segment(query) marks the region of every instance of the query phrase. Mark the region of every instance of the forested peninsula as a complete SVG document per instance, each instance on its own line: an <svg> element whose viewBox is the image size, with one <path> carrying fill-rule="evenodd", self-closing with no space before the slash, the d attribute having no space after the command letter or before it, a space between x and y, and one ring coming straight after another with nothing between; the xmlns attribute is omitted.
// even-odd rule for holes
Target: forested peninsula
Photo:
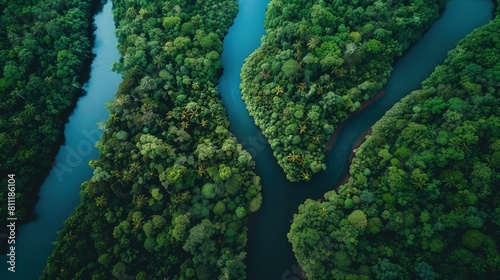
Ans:
<svg viewBox="0 0 500 280"><path fill-rule="evenodd" d="M76 1L59 1L55 0L29 1L0 1L0 161L0 169L4 175L1 179L0 198L7 200L7 174L14 174L16 183L16 208L15 212L19 224L27 222L33 215L33 210L36 203L39 187L48 173L60 144L64 141L64 125L78 98L83 94L82 85L87 79L92 55L93 29L93 16L98 8L99 1L90 0ZM0 204L0 220L7 221L7 202Z"/></svg>
<svg viewBox="0 0 500 280"><path fill-rule="evenodd" d="M115 0L113 5L120 53L124 59L113 66L123 77L114 101L107 106L110 112L101 140L96 145L100 151L100 158L89 163L94 169L93 177L82 185L81 202L58 235L54 252L49 258L41 279L245 279L244 250L247 239L246 233L247 214L259 210L262 201L260 179L253 171L254 163L251 157L228 131L228 121L218 92L215 88L221 69L220 57L223 39L237 12L237 0L172 1L131 1Z"/></svg>
<svg viewBox="0 0 500 280"><path fill-rule="evenodd" d="M300 265L310 279L494 279L500 272L499 242L500 238L500 209L499 205L500 167L500 18L496 9L497 17L488 24L477 29L461 41L455 49L450 51L444 65L437 67L434 72L422 85L422 89L412 93L391 109L373 127L373 133L360 147L350 169L351 178L337 191L328 191L320 201L308 200L299 207L299 213L295 214L288 237Z"/></svg>
<svg viewBox="0 0 500 280"><path fill-rule="evenodd" d="M247 109L268 140L275 156L290 181L308 181L313 174L325 169L324 161L327 143L338 126L365 101L373 97L387 81L395 59L419 39L438 17L446 1L442 0L402 1L359 0L354 1L328 0L324 1L290 0L271 0L267 10L265 23L266 33L261 46L246 60L241 73L241 90Z"/></svg>

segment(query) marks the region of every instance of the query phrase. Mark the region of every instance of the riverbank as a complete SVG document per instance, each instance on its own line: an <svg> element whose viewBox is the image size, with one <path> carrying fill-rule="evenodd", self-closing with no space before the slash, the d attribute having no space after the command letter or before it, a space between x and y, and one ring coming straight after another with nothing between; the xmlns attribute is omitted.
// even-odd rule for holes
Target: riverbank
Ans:
<svg viewBox="0 0 500 280"><path fill-rule="evenodd" d="M256 169L263 182L263 201L262 208L250 218L247 248L248 253L246 262L249 279L302 279L292 272L297 261L292 252L292 248L286 236L290 229L290 221L297 212L297 208L308 198L315 200L331 190L340 182L349 178L345 170L349 161L353 160L352 146L362 133L361 141L371 126L384 115L386 111L407 94L420 87L422 82L444 59L447 53L457 41L478 26L489 19L480 15L485 15L484 10L489 10L489 6L482 1L473 5L473 1L459 0L452 0L441 17L423 37L397 60L387 84L384 88L385 94L370 106L364 110L345 123L342 129L337 128L338 134L327 158L327 170L314 175L308 183L288 183L267 142L262 144L249 146L256 152ZM235 90L224 97L230 107L230 119L233 130L240 140L248 142L259 132L239 100L239 92ZM465 15L462 10L470 11ZM478 20L472 22L471 17ZM233 62L234 58L226 60Z"/></svg>
<svg viewBox="0 0 500 280"><path fill-rule="evenodd" d="M500 193L491 190L500 184L500 176L484 176L478 181L477 167L491 165L490 150L484 148L484 143L493 143L498 138L493 132L498 125L488 121L500 105L500 99L493 98L479 106L474 106L479 98L487 97L495 88L487 85L472 96L460 94L462 87L458 81L470 78L467 69L472 62L485 71L474 77L476 83L488 78L500 80L500 76L489 73L500 61L500 47L493 42L500 29L500 17L476 29L457 44L444 61L421 85L420 89L412 91L374 124L373 133L361 147L363 140L349 130L350 124L344 130L348 137L340 137L333 151L339 148L340 138L350 142L348 148L343 147L352 162L350 169L352 180L345 176L343 163L336 161L341 172L328 175L340 175L335 184L344 176L341 188L334 192L325 193L322 200L308 200L301 205L295 215L288 236L298 261L310 278L334 278L339 275L354 275L368 279L386 273L379 267L391 265L398 268L395 279L424 278L424 274L430 271L435 275L462 275L464 279L489 279L498 274L499 268L491 261L499 257L498 239L488 238L488 246L476 247L474 233L482 237L499 230L499 226L489 222L471 224L470 214L458 215L454 220L455 225L435 232L432 238L441 242L439 251L429 247L429 237L424 234L428 225L454 214L457 208L475 208L475 215L486 221L495 220L495 214L489 214L500 197ZM435 108L452 108L458 101L469 114L463 116L462 122L482 129L469 131L467 135L456 135L460 139L475 137L480 140L467 146L468 151L459 157L446 155L448 147L440 145L440 140L425 132L431 130L437 135L450 135L456 132L457 119L443 118L443 111ZM464 268L452 252L467 251L470 259L477 260ZM459 186L452 184L457 177L467 184L467 195L478 198L470 201L464 200ZM415 217L421 217L424 212L432 221L424 223L414 223ZM396 88L387 86L387 96L380 100L387 102ZM320 250L307 244L316 244L318 240L325 240L325 246ZM399 257L381 262L389 250ZM423 269L422 262L418 255L431 256ZM325 251L331 252L336 258L326 258L321 255ZM380 109L380 103L376 103L369 109ZM342 264L335 260L339 256L347 262ZM356 119L364 118L368 122L368 117L364 113ZM357 143L353 153L351 147L355 139ZM416 67L410 67L408 73L411 78L412 70ZM370 248L386 248L379 252ZM494 166L491 171L485 169L485 174L494 172ZM409 156L399 152L410 151ZM360 270L360 266L366 266L367 270ZM478 195L488 191L488 196ZM352 234L353 228L361 229ZM425 155L444 155L438 157ZM489 46L483 51L482 46Z"/></svg>
<svg viewBox="0 0 500 280"><path fill-rule="evenodd" d="M18 96L0 95L0 131L9 132L7 137L0 135L3 152L0 156L3 171L16 175L16 183L23 199L18 199L15 212L18 227L37 218L34 209L39 199L40 187L49 175L51 167L60 148L66 141L64 133L65 127L80 97L87 95L82 85L89 80L90 65L93 59L92 47L95 40L93 18L102 8L102 3L97 0L87 0L59 7L56 13L49 13L43 18L39 17L39 11L48 11L50 5L56 5L56 1L47 1L43 4L26 4L11 2L5 5L4 13L0 18L0 23L5 23L5 30L15 30L17 39L9 38L0 44L0 64L5 65L3 74L0 78L0 92L4 93L13 92ZM4 254L8 244L5 239L0 238L0 254ZM0 219L5 220L7 215L6 204L0 206ZM68 27L52 30L58 21L65 21ZM82 26L77 30L71 30L69 26ZM0 196L6 197L5 191L0 189ZM4 177L1 185L8 185Z"/></svg>
<svg viewBox="0 0 500 280"><path fill-rule="evenodd" d="M342 185L346 183L351 176L350 171L349 173L349 168L351 165L353 160L356 156L359 148L366 140L372 133L372 129L370 128L365 132L358 137L353 146L352 152L350 154L347 165L348 167L341 182L336 186L332 189L337 190L342 186Z"/></svg>
<svg viewBox="0 0 500 280"><path fill-rule="evenodd" d="M338 137L338 136L346 124L353 118L361 113L364 109L378 100L385 95L385 87L382 88L382 89L378 91L376 95L371 98L367 100L362 102L359 108L348 116L335 130L330 139L326 144L327 150L325 154L329 154L331 151Z"/></svg>
<svg viewBox="0 0 500 280"><path fill-rule="evenodd" d="M107 118L108 114L105 104L114 98L114 94L121 79L120 75L110 71L113 62L120 59L115 47L116 41L113 33L114 27L111 12L112 3L108 1L104 6L100 0L91 23L93 40L91 52L93 58L87 80L82 88L86 92L78 98L76 105L68 114L68 121L64 120L64 131L61 131L62 136L55 149L57 153L52 161L46 162L51 169L47 176L40 179L40 190L35 194L37 198L34 207L34 219L18 228L16 235L16 274L3 269L0 272L0 279L39 279L48 257L53 250L57 232L61 230L65 221L75 209L80 200L81 183L91 177L93 173L88 163L90 159L97 159L98 153L94 143L99 139L101 131L96 124ZM63 197L65 198L54 203L54 197ZM4 264L8 257L3 255L0 259ZM22 194L24 199L28 193L23 187ZM35 130L40 134L40 129Z"/></svg>
<svg viewBox="0 0 500 280"><path fill-rule="evenodd" d="M182 10L187 18L199 18L181 25L178 12L164 12L162 1L149 1L139 5L127 2L115 6L113 13L116 25L115 33L122 58L115 66L124 77L114 101L107 106L110 114L99 145L101 156L90 164L95 168L91 179L82 184L81 202L58 236L57 244L40 279L97 277L101 279L121 278L131 275L139 279L158 279L166 277L183 277L202 279L216 279L221 278L246 279L243 261L246 254L243 249L247 240L246 218L248 213L257 211L262 201L260 180L253 171L251 157L228 131L229 122L219 96L211 86L218 83L219 63L198 63L207 57L215 62L221 56L222 42L238 11L237 0L225 0L215 6L212 2L179 3L178 10ZM148 12L141 18L129 12L132 8ZM139 66L135 53L144 53L144 65ZM93 245L82 254L81 241ZM131 40L149 42L132 47L128 44ZM203 248L197 246L199 236L204 244ZM101 213L105 206L108 213L105 218ZM133 229L125 229L124 224L133 225ZM185 59L179 60L179 53L185 54ZM164 52L154 53L163 45ZM93 234L88 234L88 228L94 228ZM169 88L168 92L155 90ZM165 29L169 32L152 32ZM89 271L85 266L96 268ZM110 260L103 263L102 258Z"/></svg>

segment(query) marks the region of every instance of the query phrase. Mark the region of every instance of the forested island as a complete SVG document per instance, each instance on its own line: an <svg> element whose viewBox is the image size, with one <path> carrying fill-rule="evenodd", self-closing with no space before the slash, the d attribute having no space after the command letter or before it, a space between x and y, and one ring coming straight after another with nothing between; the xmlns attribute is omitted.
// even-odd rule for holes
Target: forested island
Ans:
<svg viewBox="0 0 500 280"><path fill-rule="evenodd" d="M64 125L78 98L83 94L82 84L86 81L92 56L93 34L93 16L97 10L99 1L84 0L80 1L63 1L46 0L44 1L0 1L0 66L0 161L2 174L15 174L18 188L16 192L16 215L19 224L27 222L32 217L39 187L48 173L60 144L64 141ZM1 198L7 198L7 177L2 175L0 193ZM0 203L0 220L7 221L7 203Z"/></svg>
<svg viewBox="0 0 500 280"><path fill-rule="evenodd" d="M422 89L412 93L391 109L372 127L373 133L359 148L350 168L350 179L336 191L326 192L322 201L308 200L299 207L299 213L295 215L288 237L300 265L310 279L495 279L500 271L499 239L500 213L498 187L500 183L500 114L499 109L500 71L500 16L476 30L461 41L448 57L422 85Z"/></svg>
<svg viewBox="0 0 500 280"><path fill-rule="evenodd" d="M222 41L237 12L236 0L216 1L175 1L114 1L114 14L120 54L124 59L113 66L123 77L114 101L107 105L111 115L105 124L105 131L97 146L100 151L100 158L89 163L94 169L93 177L82 185L81 202L58 236L55 248L42 275L42 279L124 279L128 277L139 279L244 279L246 274L244 265L247 215L260 209L262 197L260 179L253 171L254 163L251 157L228 131L228 121L218 92L215 88L221 68L219 59L222 48Z"/></svg>
<svg viewBox="0 0 500 280"><path fill-rule="evenodd" d="M360 107L361 102L369 100L383 87L389 77L395 58L399 56L427 30L437 18L446 1L425 0L421 1L318 1L272 0L268 7L265 23L266 33L261 46L247 60L241 72L242 81L241 88L243 99L249 112L268 140L275 156L290 181L309 181L313 174L325 169L324 161L327 143L338 126L353 112Z"/></svg>
<svg viewBox="0 0 500 280"><path fill-rule="evenodd" d="M112 68L124 77L113 101L107 104L110 116L102 125L104 133L96 145L101 156L89 162L94 175L81 186L81 201L60 232L40 279L247 279L246 256L248 218L262 205L261 179L255 172L255 162L229 130L229 121L216 86L223 71L221 62L222 42L238 11L238 0L113 0L113 13L121 58ZM419 89L402 100L372 127L371 134L356 151L347 182L318 200L306 199L295 214L287 237L306 279L490 279L499 275L500 199L496 187L500 185L500 16L463 39ZM347 118L377 97L389 77L395 60L414 44L439 16L447 1L415 0L404 1L366 0L271 0L268 6L262 45L247 59L241 74L241 91L248 110L269 141L274 154L290 182L308 181L325 167L324 159L333 135ZM31 218L39 186L49 170L58 146L62 143L64 125L82 91L92 56L92 19L103 1L25 1L21 3L0 1L0 62L0 170L17 175L17 214L23 223ZM0 203L0 219L7 220L6 203ZM0 196L7 197L5 188L0 188ZM283 209L283 201L272 200ZM497 0L495 15L500 13Z"/></svg>

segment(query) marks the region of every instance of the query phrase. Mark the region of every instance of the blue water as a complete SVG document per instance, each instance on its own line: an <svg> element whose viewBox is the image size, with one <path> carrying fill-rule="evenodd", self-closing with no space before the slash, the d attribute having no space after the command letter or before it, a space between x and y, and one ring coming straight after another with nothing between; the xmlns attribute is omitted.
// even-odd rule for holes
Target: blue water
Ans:
<svg viewBox="0 0 500 280"><path fill-rule="evenodd" d="M239 75L243 61L259 46L261 37L264 33L263 22L267 0L239 0L239 12L224 41L222 57L224 72L218 87L231 124L230 130L253 156L256 163L256 172L262 178L263 192L263 206L250 220L249 227L246 264L249 279L300 279L295 267L296 263L291 246L288 242L286 235L289 230L291 220L299 205L308 198L317 199L338 184L347 170L348 159L352 150L354 142L400 99L419 87L422 81L431 74L434 68L443 62L448 51L452 49L458 41L475 28L483 25L491 19L493 6L491 0L454 0L450 1L441 17L417 44L412 47L396 64L391 77L387 84L385 96L367 108L359 115L349 121L339 135L336 143L331 152L327 157L327 170L315 175L309 183L288 183L282 170L273 156L270 147L244 106L239 89L240 79Z"/></svg>
<svg viewBox="0 0 500 280"><path fill-rule="evenodd" d="M253 122L241 100L240 85L240 70L245 58L259 46L261 37L264 33L263 24L267 0L239 0L239 14L224 41L222 60L225 69L219 86L231 125L230 130L253 156L256 162L256 172L262 179L264 200L261 210L251 218L246 262L249 279L300 279L294 271L296 262L286 237L293 214L306 198L316 199L339 183L346 169L353 142L401 98L419 87L421 83L446 56L447 51L474 28L483 25L491 18L492 4L490 0L452 0L443 15L421 41L417 44L395 65L393 74L387 85L386 95L349 122L340 133L336 144L327 158L328 169L324 172L317 174L306 184L289 183L277 163L267 142ZM64 220L72 213L79 201L80 184L91 177L92 171L86 162L99 156L94 144L101 134L96 123L105 120L109 114L103 105L112 98L122 77L110 71L111 63L120 59L115 47L114 23L111 13L111 2L104 6L102 13L94 17L97 27L94 51L97 55L92 65L90 79L86 86L88 94L80 99L65 128L66 142L56 157L57 164L46 179L41 188L39 202L35 209L38 219L20 228L16 241L16 274L6 271L6 256L0 256L0 279L18 279L22 280L37 279L45 265L45 261L55 247L50 243L55 240L56 232L62 229Z"/></svg>
<svg viewBox="0 0 500 280"><path fill-rule="evenodd" d="M55 240L57 231L63 229L63 223L74 210L80 201L79 193L81 184L92 176L92 171L87 162L98 157L98 151L94 146L102 133L97 124L107 119L109 113L105 107L106 102L114 99L114 95L121 80L120 75L110 71L112 63L120 58L115 46L117 42L114 32L114 24L111 12L112 5L110 1L103 8L102 12L95 16L94 22L97 27L94 50L96 56L92 64L90 78L85 87L87 94L79 99L77 105L65 127L66 142L60 149L55 159L56 165L45 180L39 193L39 201L35 208L35 214L38 218L20 228L16 238L16 273L7 271L5 254L0 257L0 279L4 280L11 279L27 280L38 279L44 268L47 259L55 247L51 243Z"/></svg>

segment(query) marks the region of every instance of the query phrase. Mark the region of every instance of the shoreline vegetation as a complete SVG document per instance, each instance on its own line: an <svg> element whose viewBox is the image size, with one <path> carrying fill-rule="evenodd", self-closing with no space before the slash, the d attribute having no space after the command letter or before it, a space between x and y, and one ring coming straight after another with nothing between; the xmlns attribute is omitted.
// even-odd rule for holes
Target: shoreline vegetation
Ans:
<svg viewBox="0 0 500 280"><path fill-rule="evenodd" d="M353 118L361 113L364 109L372 104L378 100L385 95L385 90L383 87L382 89L378 91L376 95L374 95L371 99L361 102L360 106L357 110L352 113L337 127L329 140L325 145L327 147L327 151L324 153L327 154L330 152L334 145L338 136L342 130L345 125Z"/></svg>
<svg viewBox="0 0 500 280"><path fill-rule="evenodd" d="M122 59L112 67L123 76L114 101L107 105L110 115L105 124L104 133L96 145L100 151L100 158L89 163L94 170L92 178L82 184L81 202L58 235L55 249L49 258L41 279L164 279L246 279L245 263L248 215L258 210L262 202L260 178L254 172L254 163L251 156L228 130L229 123L216 86L221 70L220 58L223 39L233 21L238 9L236 0L172 1L131 1L115 0L113 13L117 27L118 49Z"/></svg>
<svg viewBox="0 0 500 280"><path fill-rule="evenodd" d="M365 108L373 103L385 95L385 90L383 87L373 98L366 101L362 102L360 108L348 117L335 131L331 138L326 145L328 150L327 150L326 154L329 153L335 144L337 136L341 131L344 125L348 123L350 119L362 112ZM372 135L372 129L371 128L358 137L358 138L353 145L353 149L349 157L347 166L350 167L354 158L356 157L357 151L360 147L366 141L368 137ZM345 184L349 180L351 176L349 168L345 172L345 173L340 183L337 184L332 190L339 191L340 187ZM321 198L316 201L324 201L324 198ZM498 14L498 11L495 13L495 10L493 10L493 14Z"/></svg>
<svg viewBox="0 0 500 280"><path fill-rule="evenodd" d="M372 134L360 145L350 165L348 179L339 189L326 192L322 200L306 200L295 215L288 236L299 264L309 279L493 279L500 270L499 234L500 230L500 194L496 188L500 183L500 115L498 110L500 99L500 75L497 70L500 63L500 18L497 11L496 17L461 40L455 49L449 52L444 64L435 68L431 76L422 83L422 88L411 93L391 108L372 128ZM309 246L320 242L321 246Z"/></svg>
<svg viewBox="0 0 500 280"><path fill-rule="evenodd" d="M341 123L360 107L362 102L373 98L388 80L395 59L403 54L436 20L446 1L395 2L369 1L321 1L317 2L272 0L268 6L265 22L266 33L259 48L246 59L241 75L241 86L242 96L248 111L267 139L280 165L290 182L309 181L312 175L326 168L324 161L331 135Z"/></svg>
<svg viewBox="0 0 500 280"><path fill-rule="evenodd" d="M3 27L0 33L0 76L0 154L1 169L4 174L16 174L16 214L19 226L34 218L33 211L37 201L39 188L50 171L52 163L60 147L64 142L64 131L65 125L79 97L85 94L82 86L88 79L93 55L91 51L94 38L93 17L100 8L99 1L93 0L63 2L59 1L45 0L46 1L1 2L0 7L1 12L0 23ZM0 203L0 220L7 220L7 203ZM0 197L7 197L5 188L1 188ZM7 186L7 176L1 179L2 186ZM0 251L4 251L6 243L2 242Z"/></svg>
<svg viewBox="0 0 500 280"><path fill-rule="evenodd" d="M361 135L358 138L354 143L352 152L350 154L349 159L347 165L348 167L345 173L343 178L340 183L336 185L333 189L334 190L338 191L341 186L347 182L352 175L349 171L349 167L350 167L354 158L356 158L358 150L361 146L366 141L368 137L372 135L372 129L370 128L365 132ZM324 201L324 198L319 199Z"/></svg>

